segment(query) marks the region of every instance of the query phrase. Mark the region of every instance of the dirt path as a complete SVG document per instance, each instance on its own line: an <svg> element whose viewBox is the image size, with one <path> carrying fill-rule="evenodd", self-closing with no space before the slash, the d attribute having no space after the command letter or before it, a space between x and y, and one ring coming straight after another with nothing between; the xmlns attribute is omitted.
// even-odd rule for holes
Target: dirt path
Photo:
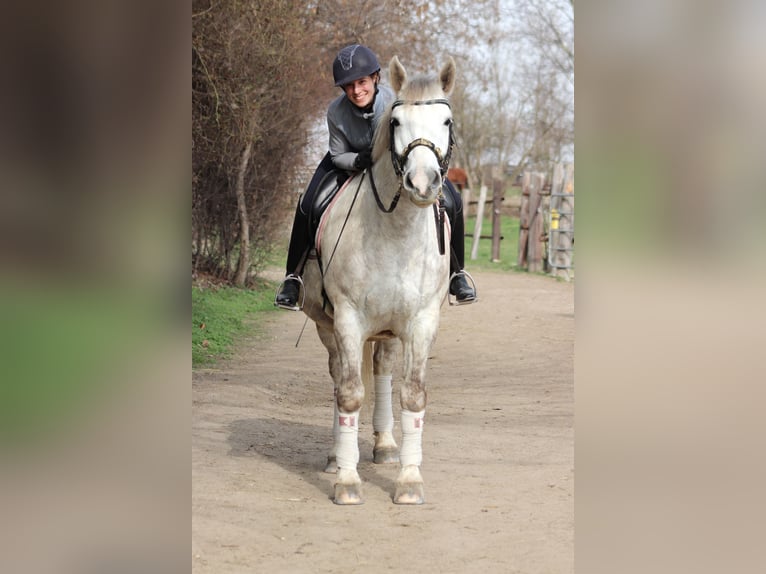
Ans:
<svg viewBox="0 0 766 574"><path fill-rule="evenodd" d="M447 573L573 573L573 384L574 286L548 278L523 274L476 273L481 301L476 305L444 308L441 330L429 366L429 401L423 443L426 504L412 508L392 504L397 467L372 464L371 408L364 408L361 415L359 472L364 482L365 505L342 508L331 503L333 476L322 472L331 440L332 384L326 369L326 355L310 322L298 349L293 346L305 319L301 313L272 313L263 336L244 341L236 357L216 369L193 372L192 450L193 506L192 547L194 573L388 572ZM395 400L395 435L399 441L398 404Z"/></svg>

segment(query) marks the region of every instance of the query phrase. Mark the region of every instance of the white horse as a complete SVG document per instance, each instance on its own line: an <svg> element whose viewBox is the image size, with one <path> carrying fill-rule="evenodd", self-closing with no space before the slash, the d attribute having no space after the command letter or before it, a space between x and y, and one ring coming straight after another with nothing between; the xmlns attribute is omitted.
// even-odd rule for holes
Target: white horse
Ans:
<svg viewBox="0 0 766 574"><path fill-rule="evenodd" d="M363 377L374 351L372 368L375 390L375 405L373 415L375 462L401 461L393 502L418 505L424 501L423 480L419 469L422 459L422 430L427 399L425 379L428 356L439 327L441 307L448 295L449 251L445 249L445 218L437 209L453 140L451 108L447 99L454 86L456 71L451 57L436 76L420 75L410 78L396 56L389 64L389 78L398 98L381 119L374 139L372 168L353 177L335 199L322 222L318 257L309 261L304 272L304 311L316 324L319 336L329 354L329 368L335 387L334 445L328 460L328 473L337 470L334 498L336 504L362 504L361 481L356 467L359 459L358 435L359 415L365 392ZM402 445L400 453L393 436L392 375L399 340L402 344L404 365L400 396L401 406Z"/></svg>

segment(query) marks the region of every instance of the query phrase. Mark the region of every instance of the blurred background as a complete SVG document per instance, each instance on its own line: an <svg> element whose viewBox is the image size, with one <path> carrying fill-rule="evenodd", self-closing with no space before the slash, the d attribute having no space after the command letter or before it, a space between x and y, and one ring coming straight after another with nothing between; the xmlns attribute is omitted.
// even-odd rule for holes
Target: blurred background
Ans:
<svg viewBox="0 0 766 574"><path fill-rule="evenodd" d="M576 402L576 567L581 572L749 572L763 569L764 553L754 539L763 528L763 497L757 485L764 480L762 405L765 399L760 354L766 340L764 323L766 179L766 121L762 110L766 97L766 39L759 30L766 14L763 3L746 1L726 2L577 2L576 179L579 192L577 315L575 370Z"/></svg>
<svg viewBox="0 0 766 574"><path fill-rule="evenodd" d="M250 285L283 235L295 201L321 154L323 113L334 94L329 66L338 48L357 41L372 46L384 65L395 53L410 70L432 70L449 54L457 59L460 79L453 103L460 130L455 159L479 185L495 171L576 160L578 197L576 389L576 570L583 572L749 572L762 570L763 438L764 257L766 42L762 29L766 11L762 2L618 1L606 3L553 1L263 2L82 2L71 5L13 7L3 19L0 166L0 402L3 531L0 568L8 572L164 571L185 569L189 562L189 278L195 274ZM243 181L245 210L238 211L236 181ZM239 246L243 224L249 231L249 247Z"/></svg>

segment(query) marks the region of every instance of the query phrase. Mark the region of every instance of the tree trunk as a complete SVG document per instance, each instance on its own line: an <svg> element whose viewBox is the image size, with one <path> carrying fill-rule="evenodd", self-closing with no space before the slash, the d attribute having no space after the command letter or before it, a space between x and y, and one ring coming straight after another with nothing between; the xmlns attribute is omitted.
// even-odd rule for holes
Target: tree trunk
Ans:
<svg viewBox="0 0 766 574"><path fill-rule="evenodd" d="M238 213L240 226L240 235L239 256L237 268L234 280L234 285L241 287L245 285L250 264L250 252L249 221L244 188L245 176L252 152L252 140L249 140L243 152L237 179L235 191L237 200Z"/></svg>

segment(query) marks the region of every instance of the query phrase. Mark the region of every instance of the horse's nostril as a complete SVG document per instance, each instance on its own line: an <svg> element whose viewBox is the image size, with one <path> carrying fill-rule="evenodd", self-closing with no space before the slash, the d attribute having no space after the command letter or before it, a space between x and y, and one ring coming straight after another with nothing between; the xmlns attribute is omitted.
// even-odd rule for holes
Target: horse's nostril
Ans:
<svg viewBox="0 0 766 574"><path fill-rule="evenodd" d="M441 174L438 172L434 172L432 182L432 187L433 189L437 189L442 185L442 181Z"/></svg>

